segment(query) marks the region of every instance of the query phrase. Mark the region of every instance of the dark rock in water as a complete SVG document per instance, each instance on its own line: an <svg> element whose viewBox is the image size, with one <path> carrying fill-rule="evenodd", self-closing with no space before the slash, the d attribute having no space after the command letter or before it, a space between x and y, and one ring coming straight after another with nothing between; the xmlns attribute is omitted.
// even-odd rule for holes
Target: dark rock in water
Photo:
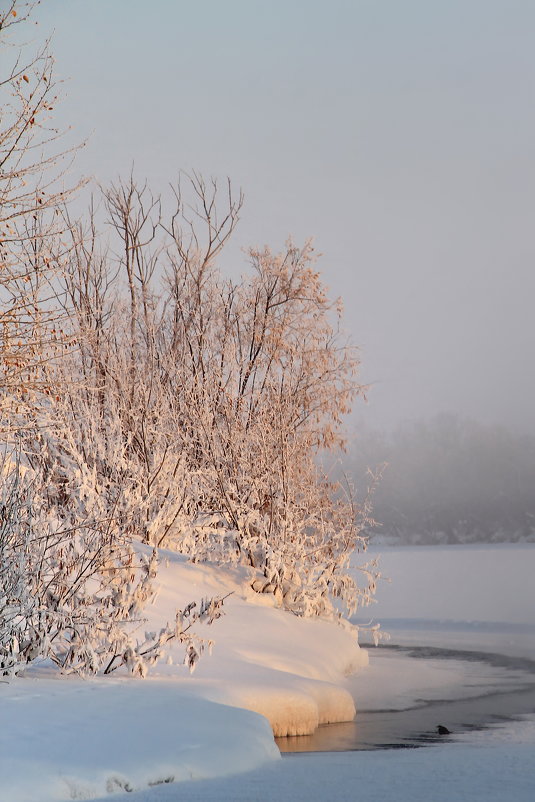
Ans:
<svg viewBox="0 0 535 802"><path fill-rule="evenodd" d="M437 728L437 733L440 735L447 735L451 734L450 730L446 727L442 725L438 725Z"/></svg>

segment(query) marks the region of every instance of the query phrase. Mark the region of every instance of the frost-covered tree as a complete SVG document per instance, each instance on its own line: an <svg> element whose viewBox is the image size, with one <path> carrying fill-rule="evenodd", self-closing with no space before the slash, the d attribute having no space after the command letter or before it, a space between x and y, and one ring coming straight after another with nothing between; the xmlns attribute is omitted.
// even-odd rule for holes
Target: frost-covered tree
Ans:
<svg viewBox="0 0 535 802"><path fill-rule="evenodd" d="M0 202L0 411L24 401L34 388L47 388L46 365L63 351L65 342L62 332L62 314L57 303L54 279L64 257L65 245L62 241L66 226L62 211L64 204L77 187L64 180L72 151L62 145L62 132L54 128L51 120L53 109L58 100L58 86L54 78L53 61L48 42L37 48L23 39L29 35L29 19L35 4L10 0L0 11Z"/></svg>
<svg viewBox="0 0 535 802"><path fill-rule="evenodd" d="M17 496L15 505L30 512L14 518L6 531L6 563L16 576L28 574L30 596L39 592L31 585L35 574L31 560L39 558L37 528L43 527L50 544L47 555L68 547L73 571L87 554L91 560L91 574L106 590L87 604L94 611L101 604L122 616L119 597L106 581L107 549L118 548L128 562L135 540L149 547L172 546L192 557L248 565L255 590L273 593L277 601L298 614L333 614L337 597L348 610L369 602L375 589L376 566L362 563L363 582L358 586L346 571L351 554L367 547L361 529L369 522L369 502L360 503L324 475L318 456L343 444L341 420L362 389L357 382L358 352L342 337L340 303L331 301L315 267L314 254L309 242L301 248L289 241L279 254L268 249L250 249L248 274L231 282L219 272L218 261L236 225L242 202L229 183L221 190L197 175L175 188L170 212L165 215L159 198L132 179L111 186L102 199L108 225L103 233L92 214L86 223L73 223L66 207L60 167L64 156L47 118L57 100L48 46L24 63L13 39L15 57L0 83L5 96L0 121L1 363L4 374L0 409L5 443L13 432L36 493L28 507ZM1 36L9 38L32 6L13 1L1 17ZM31 567L17 575L18 548ZM14 521L27 521L22 540ZM64 580L71 587L75 573Z"/></svg>
<svg viewBox="0 0 535 802"><path fill-rule="evenodd" d="M120 465L106 489L93 479L88 458L75 461L80 449L92 447L86 435L77 443L75 428L57 423L66 420L65 403L73 416L90 396L95 383L83 366L84 338L68 336L81 331L68 322L80 312L65 295L65 283L61 281L68 264L87 247L79 226L71 224L66 204L74 189L63 181L70 153L61 147L60 134L51 124L51 113L58 97L48 42L36 51L24 39L34 4L12 0L0 9L0 322L0 673L12 674L38 657L48 657L65 671L109 672L123 665L141 675L162 653L166 642L177 639L184 644L187 660L193 666L203 646L190 628L196 620L212 620L219 615L220 601L208 600L177 614L176 620L138 641L134 626L142 619L141 608L151 597L157 558L134 547L121 517L115 514L121 496ZM105 420L98 432L106 432Z"/></svg>
<svg viewBox="0 0 535 802"><path fill-rule="evenodd" d="M165 220L158 200L132 180L108 190L105 199L115 237L106 247L92 224L89 241L80 236L65 279L72 312L72 336L79 348L57 368L71 378L65 393L40 409L46 424L39 428L36 460L68 506L99 503L102 516L110 515L134 536L151 545L171 545L196 559L243 563L251 568L253 588L273 593L280 602L298 614L331 614L333 597L339 597L349 609L369 601L375 585L376 567L363 564L364 583L358 588L346 570L352 551L366 549L361 529L369 520L369 504L358 505L323 475L316 456L343 443L340 425L354 398L363 391L355 379L359 356L340 331L341 304L330 301L315 266L312 245L300 248L289 242L281 253L253 249L248 252L250 272L237 282L221 276L216 261L236 224L242 200L226 185L222 208L216 184L194 175L188 185L193 200L186 203L181 186L175 189L176 206Z"/></svg>

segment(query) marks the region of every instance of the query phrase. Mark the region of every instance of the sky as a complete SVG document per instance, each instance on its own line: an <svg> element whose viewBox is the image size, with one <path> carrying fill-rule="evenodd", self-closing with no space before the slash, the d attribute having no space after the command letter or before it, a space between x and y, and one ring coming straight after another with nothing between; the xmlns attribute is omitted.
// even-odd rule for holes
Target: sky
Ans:
<svg viewBox="0 0 535 802"><path fill-rule="evenodd" d="M44 0L37 14L41 36L54 31L52 47L65 95L56 115L57 124L73 126L71 137L89 140L77 159L77 170L105 184L134 168L138 177L147 177L155 190L163 190L184 170L230 179L245 192L245 205L226 267L238 275L247 268L240 248L255 245L281 248L289 234L298 242L314 236L321 274L332 295L344 298L347 331L362 350L361 381L371 384L368 405L357 404L355 420L387 429L402 421L448 412L535 432L535 383L534 379L535 211L535 4L530 0L208 0L197 2L178 0Z"/></svg>

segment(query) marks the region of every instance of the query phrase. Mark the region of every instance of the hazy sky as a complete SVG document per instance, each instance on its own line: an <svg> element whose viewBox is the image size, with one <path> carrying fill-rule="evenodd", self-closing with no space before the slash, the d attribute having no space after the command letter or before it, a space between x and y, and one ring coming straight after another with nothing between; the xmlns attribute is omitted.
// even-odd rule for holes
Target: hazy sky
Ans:
<svg viewBox="0 0 535 802"><path fill-rule="evenodd" d="M357 414L371 425L391 425L402 419L448 411L534 430L535 168L535 3L531 0L211 0L44 0L38 14L42 33L55 29L53 47L59 75L68 78L58 120L74 126L76 137L90 139L78 161L79 169L105 182L132 167L161 189L183 169L230 178L245 191L246 205L235 237L239 245L281 245L290 233L299 241L312 235L322 256L319 266L332 294L344 297L348 330L362 349L362 380L374 383L367 408L360 404Z"/></svg>

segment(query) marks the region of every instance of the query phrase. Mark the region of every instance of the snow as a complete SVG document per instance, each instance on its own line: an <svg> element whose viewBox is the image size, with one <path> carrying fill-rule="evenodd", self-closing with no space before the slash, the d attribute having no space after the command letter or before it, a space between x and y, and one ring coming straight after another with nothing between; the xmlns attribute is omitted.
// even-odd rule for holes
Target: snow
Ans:
<svg viewBox="0 0 535 802"><path fill-rule="evenodd" d="M90 799L121 789L142 789L157 783L216 777L248 770L281 758L272 735L310 733L321 723L352 720L355 714L354 700L344 684L345 676L367 663L367 653L359 648L354 632L325 621L303 619L275 608L273 598L256 594L249 588L244 569L224 570L216 566L188 564L181 556L166 552L159 573L160 592L139 631L158 630L192 599L231 594L225 602L226 614L209 628L198 626L199 634L214 640L211 656L204 654L192 678L183 663L183 650L177 646L169 649L168 660L158 664L145 681L119 675L89 679L58 678L47 663L32 669L23 677L0 685L1 726L0 733L0 800L18 802Z"/></svg>
<svg viewBox="0 0 535 802"><path fill-rule="evenodd" d="M161 783L222 776L246 770L278 758L278 753L267 721L245 710L234 709L193 698L172 683L148 683L140 688L140 681L112 681L90 681L85 683L56 680L41 680L16 683L18 694L2 695L2 728L0 732L0 799L21 802L52 802L71 799L92 799L113 791L138 789Z"/></svg>
<svg viewBox="0 0 535 802"><path fill-rule="evenodd" d="M336 802L340 800L362 800L366 802L472 802L534 802L535 776L533 765L533 742L482 747L462 744L414 750L390 750L386 752L350 752L302 754L285 758L279 762L240 776L183 784L179 787L163 786L138 794L113 796L113 802L233 802L280 802L285 799L294 802Z"/></svg>
<svg viewBox="0 0 535 802"><path fill-rule="evenodd" d="M225 602L225 617L201 634L214 640L213 656L203 655L192 678L180 664L180 651L171 651L172 664L159 663L146 681L120 676L87 680L56 678L44 664L22 678L0 685L0 802L57 802L70 799L112 799L118 802L161 802L175 800L329 800L353 798L402 802L469 800L531 802L535 797L535 717L449 738L449 743L426 748L368 752L304 753L281 758L272 738L272 729L290 732L313 729L320 722L353 717L355 696L358 709L401 708L421 698L454 699L461 685L466 695L504 684L496 667L459 661L422 660L408 677L399 656L369 649L370 663L350 632L326 622L299 619L276 608L271 598L250 592L243 571L190 564L172 553L160 571L161 592L143 629L157 628L193 598L231 593ZM534 651L535 601L531 579L534 545L417 548L384 549L383 569L393 582L379 586L379 604L362 612L361 623L375 617L387 621L394 643L486 644L487 650L529 656ZM510 683L522 682L522 668L510 671Z"/></svg>
<svg viewBox="0 0 535 802"><path fill-rule="evenodd" d="M275 735L294 735L312 733L319 724L351 720L355 714L354 700L344 685L345 677L368 663L368 653L359 648L355 632L325 621L300 618L276 608L273 596L254 593L250 588L243 569L223 569L204 564L191 565L175 554L166 552L168 564L161 567L159 577L162 588L155 608L150 612L146 628L157 628L160 617L171 618L177 605L182 607L190 599L210 595L230 595L225 602L225 614L205 634L215 640L211 658L205 657L195 670L195 682L188 682L192 692L212 701L249 709L268 718ZM177 667L159 664L152 673L152 677L176 677Z"/></svg>

